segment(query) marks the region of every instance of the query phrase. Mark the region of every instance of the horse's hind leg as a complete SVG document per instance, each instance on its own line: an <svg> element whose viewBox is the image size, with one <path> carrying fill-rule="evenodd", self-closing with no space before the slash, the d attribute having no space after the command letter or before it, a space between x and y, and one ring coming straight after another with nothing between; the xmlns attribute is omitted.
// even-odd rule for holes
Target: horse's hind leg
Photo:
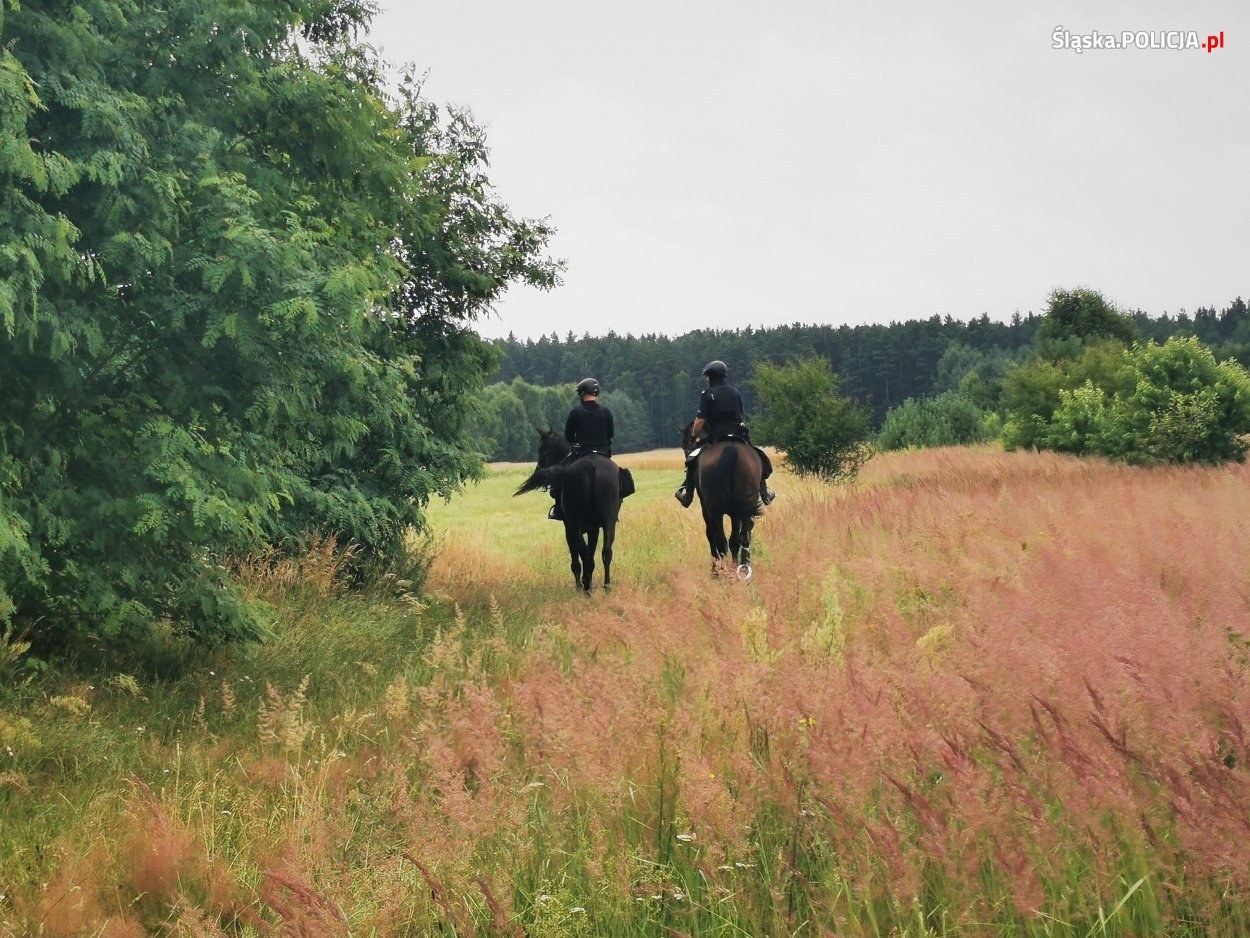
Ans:
<svg viewBox="0 0 1250 938"><path fill-rule="evenodd" d="M566 524L565 528L566 540L571 560L571 569L576 586L581 587L582 561L584 546L582 535L574 526Z"/></svg>
<svg viewBox="0 0 1250 938"><path fill-rule="evenodd" d="M751 576L751 544L755 519L751 517L747 517L742 524L740 553L738 554L739 576L749 580Z"/></svg>
<svg viewBox="0 0 1250 938"><path fill-rule="evenodd" d="M604 540L602 552L602 559L604 571L604 590L610 589L611 583L611 566L613 555L613 548L615 533L615 521L608 521L604 528Z"/></svg>
<svg viewBox="0 0 1250 938"><path fill-rule="evenodd" d="M585 551L583 555L582 586L587 593L592 589L593 574L595 567L595 552L598 544L599 534L599 528L592 528L586 535Z"/></svg>
<svg viewBox="0 0 1250 938"><path fill-rule="evenodd" d="M726 556L728 549L728 544L725 536L722 517L718 515L714 516L705 509L704 514L706 532L712 559L713 574L717 572L717 563Z"/></svg>
<svg viewBox="0 0 1250 938"><path fill-rule="evenodd" d="M742 543L743 529L743 525L740 519L736 517L731 517L731 532L728 543L729 551L735 563L739 563L739 555Z"/></svg>

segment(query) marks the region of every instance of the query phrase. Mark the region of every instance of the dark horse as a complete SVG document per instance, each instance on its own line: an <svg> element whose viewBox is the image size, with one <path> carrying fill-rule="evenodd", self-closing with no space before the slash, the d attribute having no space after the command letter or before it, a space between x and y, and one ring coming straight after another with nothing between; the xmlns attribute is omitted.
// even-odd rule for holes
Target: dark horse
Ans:
<svg viewBox="0 0 1250 938"><path fill-rule="evenodd" d="M712 557L714 574L727 554L732 556L740 580L751 579L750 546L755 519L762 513L760 486L763 468L760 456L749 442L729 437L704 445L698 458L697 489ZM695 444L691 436L692 423L688 423L681 429L683 453L689 454ZM723 519L727 515L731 520L731 533L726 541Z"/></svg>
<svg viewBox="0 0 1250 938"><path fill-rule="evenodd" d="M537 468L513 495L518 495L557 483L560 487L560 504L564 517L565 532L575 584L590 592L595 564L594 556L601 529L603 533L602 557L605 589L610 588L610 574L614 540L621 499L621 469L609 458L597 453L590 453L570 463L562 462L571 452L571 446L559 432L539 430L539 448Z"/></svg>

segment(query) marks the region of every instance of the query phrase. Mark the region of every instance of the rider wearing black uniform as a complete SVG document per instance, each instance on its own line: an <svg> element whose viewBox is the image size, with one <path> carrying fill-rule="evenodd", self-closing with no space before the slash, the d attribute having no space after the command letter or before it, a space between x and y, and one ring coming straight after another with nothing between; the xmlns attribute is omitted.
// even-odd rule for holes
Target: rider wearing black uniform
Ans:
<svg viewBox="0 0 1250 938"><path fill-rule="evenodd" d="M566 420L564 434L573 449L567 461L571 462L584 455L595 453L610 457L612 441L614 436L614 423L611 411L597 402L601 387L595 378L585 378L577 385L576 390L581 402L571 410ZM548 517L552 520L564 520L560 505L560 487L553 484L549 490L555 502L549 511Z"/></svg>
<svg viewBox="0 0 1250 938"><path fill-rule="evenodd" d="M724 362L717 360L709 363L701 373L708 378L708 387L702 392L692 429L692 438L695 444L694 453L701 446L732 436L750 443L749 430L745 422L743 399L738 389L727 382L727 367ZM689 507L695 497L697 457L687 459L685 480L673 495L684 507ZM756 448L761 457L762 467L760 497L764 505L770 504L776 496L765 484L772 470L771 463L766 454ZM706 434L706 439L700 440Z"/></svg>

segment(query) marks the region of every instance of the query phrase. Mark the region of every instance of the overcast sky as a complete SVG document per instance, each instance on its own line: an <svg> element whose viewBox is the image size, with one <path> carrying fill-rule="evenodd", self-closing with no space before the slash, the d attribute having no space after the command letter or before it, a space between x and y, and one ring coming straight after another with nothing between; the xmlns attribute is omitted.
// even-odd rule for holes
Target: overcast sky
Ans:
<svg viewBox="0 0 1250 938"><path fill-rule="evenodd" d="M1180 3L1136 2L812 2L523 0L384 1L371 38L387 59L429 71L424 90L432 100L468 106L488 131L494 184L516 214L549 217L558 230L551 251L568 264L563 285L550 293L514 287L478 327L484 336L661 332L803 323L857 324L945 315L1002 319L1042 308L1052 287L1091 286L1122 306L1157 313L1226 303L1250 292L1250 8L1246 0ZM1053 49L1057 26L1074 37L1140 31L1225 35L1222 50Z"/></svg>

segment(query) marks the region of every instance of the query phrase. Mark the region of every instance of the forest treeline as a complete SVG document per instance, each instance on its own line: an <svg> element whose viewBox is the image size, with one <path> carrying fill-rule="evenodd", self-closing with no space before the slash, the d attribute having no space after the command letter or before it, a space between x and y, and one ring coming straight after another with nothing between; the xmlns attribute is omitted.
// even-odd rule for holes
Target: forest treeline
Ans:
<svg viewBox="0 0 1250 938"><path fill-rule="evenodd" d="M571 389L578 379L592 374L604 384L606 402L617 416L619 452L677 445L679 427L691 418L703 382L699 373L710 358L724 359L752 412L757 396L750 380L756 365L813 357L826 359L841 379L841 393L870 407L874 426L881 426L888 412L906 402L958 391L960 387L983 408L992 410L1002 373L1031 355L1045 314L1029 312L1001 323L986 315L967 321L936 315L924 320L853 326L809 324L730 330L698 330L679 336L609 334L599 337L553 334L523 341L512 336L492 342L502 356L473 430L489 459L527 459L533 455L533 425L560 427L575 398ZM1191 313L1152 315L1139 311L1125 313L1141 341L1163 341L1173 337L1195 337L1217 356L1250 364L1250 310L1240 296L1221 309L1202 307Z"/></svg>

